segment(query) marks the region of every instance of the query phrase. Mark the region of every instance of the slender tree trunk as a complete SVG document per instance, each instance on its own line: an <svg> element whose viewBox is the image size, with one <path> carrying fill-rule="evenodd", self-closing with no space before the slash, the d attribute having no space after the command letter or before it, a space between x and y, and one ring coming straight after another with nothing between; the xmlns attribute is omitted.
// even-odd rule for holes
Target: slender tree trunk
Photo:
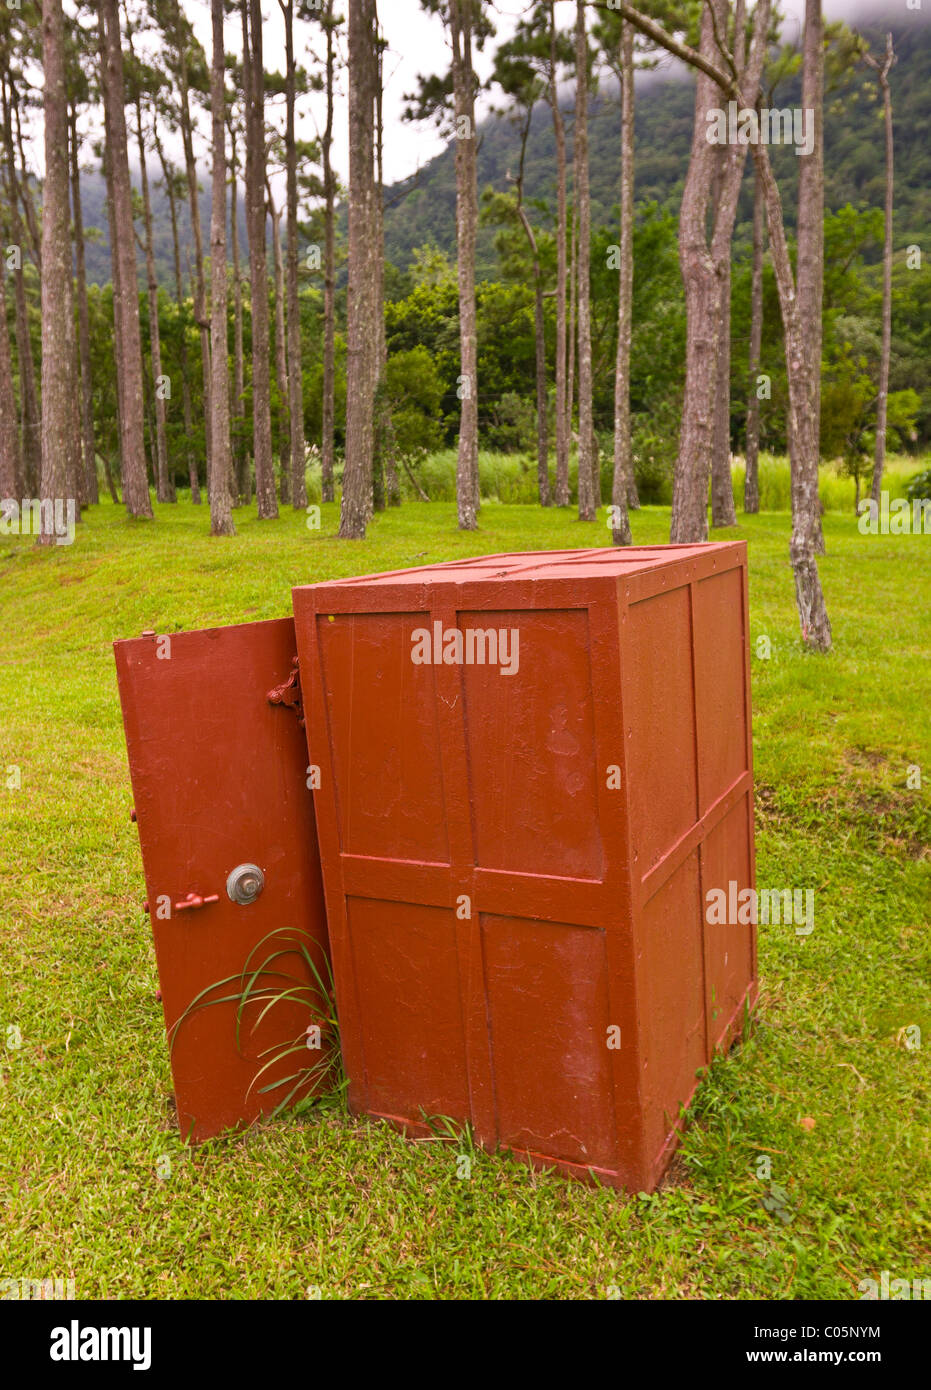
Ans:
<svg viewBox="0 0 931 1390"><path fill-rule="evenodd" d="M117 308L119 300L119 265L115 250L117 241L112 173L105 140L102 158L102 168L107 192L106 201L111 270L113 326L113 337L116 357L118 361L121 354L121 323ZM118 458L122 445L122 386L121 373L117 369L115 385L115 430ZM108 489L113 500L118 503L110 446L102 451ZM99 35L101 48L100 73L104 74L106 65L104 27L101 21L99 28ZM109 133L109 119L107 115L105 79L101 76L101 85L104 96L104 118L105 132Z"/></svg>
<svg viewBox="0 0 931 1390"><path fill-rule="evenodd" d="M144 436L144 407L136 258L126 131L122 52L118 0L101 0L100 10L105 25L106 61L106 91L109 108L108 135L114 199L114 219L117 243L113 253L119 266L118 312L120 321L117 368L122 377L122 444L121 453L124 501L131 514L137 517L152 517L152 508L148 489Z"/></svg>
<svg viewBox="0 0 931 1390"><path fill-rule="evenodd" d="M706 112L724 99L715 84L700 71L696 77L695 114L691 154L680 208L679 231L680 262L685 292L687 322L686 371L678 454L675 470L670 541L679 543L707 540L707 500L713 428L713 393L717 352L717 334L720 328L720 293L707 243L708 206L717 153L707 140ZM712 58L716 55L712 10L707 5L702 12L699 52Z"/></svg>
<svg viewBox="0 0 931 1390"><path fill-rule="evenodd" d="M335 348L335 201L336 187L331 155L332 150L335 98L335 55L334 0L327 0L326 17L326 82L327 116L322 146L325 197L324 302L324 348L321 457L322 502L334 501Z"/></svg>
<svg viewBox="0 0 931 1390"><path fill-rule="evenodd" d="M480 498L478 484L478 415L477 326L475 284L475 257L478 210L474 75L472 61L472 33L471 0L449 0L449 19L456 132L457 244L460 333L460 376L459 391L461 407L457 470L457 504L459 529L476 530Z"/></svg>
<svg viewBox="0 0 931 1390"><path fill-rule="evenodd" d="M711 492L712 526L719 527L737 526L730 461L731 365L732 229L722 253L716 260L721 289L721 314L716 371L715 401L711 469ZM736 68L743 75L745 64L746 0L735 0L733 42ZM720 209L720 199L724 196L728 168L734 162L726 157L721 162L716 189L714 219L716 225ZM730 9L729 1L723 5L724 34L728 32ZM739 160L741 181L743 177L744 160ZM739 190L739 186L735 194L735 213Z"/></svg>
<svg viewBox="0 0 931 1390"><path fill-rule="evenodd" d="M339 536L348 539L364 539L371 503L374 432L374 399L377 341L375 329L375 286L372 274L375 221L373 52L371 43L373 8L372 0L350 0L348 11L349 45L349 111L350 133L349 250L347 302L347 371L346 450Z"/></svg>
<svg viewBox="0 0 931 1390"><path fill-rule="evenodd" d="M152 218L142 120L141 94L137 94L136 105L137 137L144 221L146 270L149 314L150 354L153 381L156 452L156 493L158 502L169 503L177 500L168 460L165 401L160 386L162 367L159 320L158 285L154 253Z"/></svg>
<svg viewBox="0 0 931 1390"><path fill-rule="evenodd" d="M39 498L53 507L68 498L77 506L77 435L73 430L76 399L69 328L73 330L71 291L71 245L69 221L68 134L64 50L64 22L61 0L42 0L42 39L44 84L43 107L45 146L45 177L43 189L43 234L41 288L42 350L42 462ZM54 512L43 507L37 544L55 544Z"/></svg>
<svg viewBox="0 0 931 1390"><path fill-rule="evenodd" d="M521 132L521 146L519 172L516 182L516 212L528 242L533 268L535 321L536 406L537 420L538 495L541 506L547 507L553 504L549 481L548 458L548 407L543 285L542 270L537 239L525 208L524 199L526 149L532 123L533 109L532 103L528 108L525 122Z"/></svg>
<svg viewBox="0 0 931 1390"><path fill-rule="evenodd" d="M812 262L823 256L823 227L816 228L812 219L799 217L798 248L799 277L805 264L809 290L805 306L793 276L783 218L781 199L765 146L755 145L752 152L764 186L772 261L779 295L784 331L789 400L788 430L792 451L792 484L793 530L790 551L803 641L815 651L830 651L832 635L817 567L816 548L819 526L818 471L818 395L815 377L820 375L820 333L817 356L812 351L810 314L818 296L811 290L818 277ZM818 100L819 74L823 76L823 48L818 0L808 0L803 48L803 104ZM823 126L815 119L816 144ZM807 189L817 203L817 187Z"/></svg>
<svg viewBox="0 0 931 1390"><path fill-rule="evenodd" d="M377 381L378 423L376 481L384 480L382 506L401 506L401 488L397 465L395 436L390 405L385 394L388 355L385 316L385 296L384 145L384 40L380 29L378 33L378 63L375 99L376 153L376 219L375 256L377 276L376 309L378 346L377 353ZM381 510L376 492L375 507Z"/></svg>
<svg viewBox="0 0 931 1390"><path fill-rule="evenodd" d="M541 506L546 507L553 505L549 476L548 402L544 307L542 272L535 236L532 242L534 261L535 321L536 385L538 476L538 495Z"/></svg>
<svg viewBox="0 0 931 1390"><path fill-rule="evenodd" d="M14 272L15 330L20 379L23 452L23 472L26 490L30 497L35 497L38 488L41 466L41 419L36 388L36 379L23 270L21 264ZM14 229L12 233L14 245L22 245Z"/></svg>
<svg viewBox="0 0 931 1390"><path fill-rule="evenodd" d="M88 309L82 203L80 185L79 145L76 108L71 106L70 124L71 196L78 310L78 358L81 393L82 443L87 501L95 505L99 501L93 409L93 388L90 353L89 316Z"/></svg>
<svg viewBox="0 0 931 1390"><path fill-rule="evenodd" d="M112 139L110 120L110 101L107 84L107 67L106 28L102 12L98 20L99 69L105 136L102 153L102 166L106 188L106 204L111 270L113 326L113 336L116 368L115 395L116 434L119 457L122 458L124 424L123 390L124 386L121 364L124 356L122 344L122 320L119 308L121 302L120 289L120 265L115 210L116 206L111 153Z"/></svg>
<svg viewBox="0 0 931 1390"><path fill-rule="evenodd" d="M259 519L278 517L272 449L270 399L269 311L265 235L266 221L265 188L264 78L261 0L240 0L247 12L249 41L244 58L244 82L247 99L247 154L246 185L252 312L253 447Z"/></svg>
<svg viewBox="0 0 931 1390"><path fill-rule="evenodd" d="M730 382L731 360L731 251L729 247L720 275L721 311L720 332L718 336L711 469L711 494L712 526L716 528L737 526L730 463ZM720 171L722 183L726 166L722 164Z"/></svg>
<svg viewBox="0 0 931 1390"><path fill-rule="evenodd" d="M620 52L622 128L621 157L620 251L617 348L615 376L614 425L614 468L612 498L612 539L615 546L632 544L628 507L637 498L633 470L630 410L630 368L632 321L634 185L634 71L633 30L629 24L622 22Z"/></svg>
<svg viewBox="0 0 931 1390"><path fill-rule="evenodd" d="M270 184L266 178L266 189L269 216L272 224L273 269L275 289L275 367L278 384L279 408L279 455L280 495L283 505L291 502L291 477L290 428L288 416L288 367L286 354L285 301L284 273L280 233L281 211L276 209L272 197Z"/></svg>
<svg viewBox="0 0 931 1390"><path fill-rule="evenodd" d="M751 314L749 352L749 375L747 405L746 446L746 464L744 498L744 512L756 515L759 511L759 462L760 404L757 379L760 367L763 323L763 269L765 222L765 202L759 170L754 169L754 184L753 256L751 282Z"/></svg>
<svg viewBox="0 0 931 1390"><path fill-rule="evenodd" d="M41 272L41 255L42 237L26 161L19 102L13 89L13 112L19 161L19 166L23 172L23 176L18 185L20 200L25 217L37 269Z"/></svg>
<svg viewBox="0 0 931 1390"><path fill-rule="evenodd" d="M231 201L230 224L234 303L234 356L232 417L234 421L233 438L234 465L233 469L234 497L241 504L247 504L251 499L251 486L248 451L245 438L245 420L243 410L244 381L243 316L242 284L239 248L237 167L235 131L231 120L229 127L231 158L230 197Z"/></svg>
<svg viewBox="0 0 931 1390"><path fill-rule="evenodd" d="M231 536L236 533L232 518L230 484L232 463L230 445L226 233L225 73L224 0L211 0L212 52L211 75L212 159L212 199L210 241L211 257L211 341L210 345L211 385L210 397L212 446L207 474L212 536Z"/></svg>
<svg viewBox="0 0 931 1390"><path fill-rule="evenodd" d="M810 599L816 609L810 577L809 544L813 556L825 552L819 493L821 369L824 260L824 156L823 133L824 39L821 0L806 0L803 44L802 109L814 112L814 138L812 154L800 158L797 242L797 297L806 340L806 371L810 385L810 414L797 455L798 466L793 469L793 565L801 597L799 606L807 609Z"/></svg>
<svg viewBox="0 0 931 1390"><path fill-rule="evenodd" d="M549 68L548 93L552 114L556 147L557 175L557 212L556 245L557 249L555 403L556 425L556 505L569 506L569 461L571 426L571 396L567 381L567 275L567 164L565 126L559 103L555 0L549 1L550 64Z"/></svg>
<svg viewBox="0 0 931 1390"><path fill-rule="evenodd" d="M693 144L680 213L680 260L685 288L687 319L686 381L674 484L670 541L674 543L705 541L708 534L707 504L712 455L719 343L725 330L723 296L731 253L732 235L747 146L728 145L721 151L708 143L706 113L725 102L725 92L702 71L697 72ZM765 51L764 25L768 23L769 0L760 0L755 12L753 41L749 61L744 65L742 52L743 24L735 26L742 42L735 53L743 97L756 102ZM703 11L699 53L713 65L718 53L714 27L724 34L728 0L715 0ZM706 226L715 170L720 168L720 180L710 244Z"/></svg>
<svg viewBox="0 0 931 1390"><path fill-rule="evenodd" d="M878 78L883 95L885 138L885 213L883 275L882 335L874 463L871 492L872 499L879 505L885 463L891 342L894 189L894 146L891 92L888 74L895 61L892 33L887 33L885 60L881 68L875 59L869 59L878 72Z"/></svg>
<svg viewBox="0 0 931 1390"><path fill-rule="evenodd" d="M173 255L180 337L179 356L182 380L182 405L188 469L192 504L201 505L201 498L196 457L189 443L193 436L193 417L191 400L186 332L186 309L182 275L175 189L171 169L166 159L156 128L154 132L155 144L162 169L169 210L172 233Z"/></svg>
<svg viewBox="0 0 931 1390"><path fill-rule="evenodd" d="M591 240L588 150L589 53L586 26L585 0L577 0L576 39L576 110L574 146L576 199L579 225L578 246L578 282L579 420L579 520L588 521L596 520L596 489L593 444L593 393L590 290L590 262Z"/></svg>
<svg viewBox="0 0 931 1390"><path fill-rule="evenodd" d="M298 208L295 122L296 80L293 33L294 0L279 0L285 22L286 74L286 134L285 139L287 182L287 356L289 371L287 383L290 465L290 492L294 508L303 510L307 507L301 336L300 310L298 286Z"/></svg>
<svg viewBox="0 0 931 1390"><path fill-rule="evenodd" d="M790 551L796 580L797 601L805 640L816 649L825 650L832 642L815 557L825 553L819 492L821 371L824 258L824 145L823 138L824 38L821 0L806 0L803 46L803 109L814 111L814 147L811 155L800 160L797 242L797 297L807 357L803 357L807 380L801 412L806 418L799 438L793 476L793 537ZM792 428L799 420L793 411Z"/></svg>
<svg viewBox="0 0 931 1390"><path fill-rule="evenodd" d="M400 502L400 487L392 444L393 434L388 401L385 395L385 372L388 368L388 339L385 334L385 197L384 44L376 13L374 17L375 30L372 40L375 47L375 229L374 256L375 280L375 334L378 338L375 353L375 442L372 466L372 504L376 512L384 512L389 499L395 505Z"/></svg>
<svg viewBox="0 0 931 1390"><path fill-rule="evenodd" d="M2 85L7 188L11 243L20 249L19 263L14 270L15 333L20 380L23 476L25 488L30 498L35 496L39 486L41 467L41 421L36 384L36 374L31 339L23 265L24 245L24 230L20 213L15 149L11 116L12 90L5 80Z"/></svg>
<svg viewBox="0 0 931 1390"><path fill-rule="evenodd" d="M174 9L179 92L178 113L184 154L194 252L195 287L194 298L194 316L200 332L204 402L205 458L209 495L211 472L211 412L210 318L207 312L202 230L198 190L197 173L193 142L193 128L190 111L190 97L187 52L182 23L180 0L175 0Z"/></svg>
<svg viewBox="0 0 931 1390"><path fill-rule="evenodd" d="M570 287L569 293L568 353L567 376L567 413L568 435L571 443L576 415L576 375L577 341L576 325L577 320L578 268L578 220L576 203L573 199L570 245L569 272Z"/></svg>
<svg viewBox="0 0 931 1390"><path fill-rule="evenodd" d="M385 396L385 374L387 363L387 349L384 306L384 274L385 252L384 248L383 113L383 51L377 13L373 7L373 43L375 55L374 69L375 175L373 266L375 281L375 320L376 342L375 367L375 433L373 455L373 481L372 500L374 512L384 511L386 504L386 456L389 433L388 405Z"/></svg>
<svg viewBox="0 0 931 1390"><path fill-rule="evenodd" d="M13 386L13 369L7 317L5 278L6 258L0 254L0 503L6 499L22 502L25 492L15 396Z"/></svg>

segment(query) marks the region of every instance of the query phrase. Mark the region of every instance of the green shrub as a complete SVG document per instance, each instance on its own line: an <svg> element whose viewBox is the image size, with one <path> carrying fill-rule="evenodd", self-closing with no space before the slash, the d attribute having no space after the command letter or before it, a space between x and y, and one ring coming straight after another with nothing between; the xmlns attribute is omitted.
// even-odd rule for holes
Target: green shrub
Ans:
<svg viewBox="0 0 931 1390"><path fill-rule="evenodd" d="M931 500L931 469L927 469L911 477L906 487L906 495L909 501L920 500Z"/></svg>

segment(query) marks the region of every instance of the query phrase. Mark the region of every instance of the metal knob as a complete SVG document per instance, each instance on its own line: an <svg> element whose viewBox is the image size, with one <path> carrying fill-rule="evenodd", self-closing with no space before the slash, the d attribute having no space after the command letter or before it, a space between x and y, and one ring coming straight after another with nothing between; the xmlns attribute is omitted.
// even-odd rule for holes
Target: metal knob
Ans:
<svg viewBox="0 0 931 1390"><path fill-rule="evenodd" d="M238 866L229 874L226 886L227 894L231 901L240 905L249 905L259 897L264 888L265 880L263 871L256 864L246 863Z"/></svg>

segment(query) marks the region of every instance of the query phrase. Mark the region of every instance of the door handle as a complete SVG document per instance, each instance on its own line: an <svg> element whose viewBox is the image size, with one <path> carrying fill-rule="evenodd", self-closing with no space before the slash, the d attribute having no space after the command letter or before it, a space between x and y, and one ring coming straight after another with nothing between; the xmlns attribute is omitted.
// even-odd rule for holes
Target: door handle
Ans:
<svg viewBox="0 0 931 1390"><path fill-rule="evenodd" d="M177 912L200 909L211 903L215 903L219 901L219 896L215 894L206 897L190 892L186 899L174 904L174 911Z"/></svg>

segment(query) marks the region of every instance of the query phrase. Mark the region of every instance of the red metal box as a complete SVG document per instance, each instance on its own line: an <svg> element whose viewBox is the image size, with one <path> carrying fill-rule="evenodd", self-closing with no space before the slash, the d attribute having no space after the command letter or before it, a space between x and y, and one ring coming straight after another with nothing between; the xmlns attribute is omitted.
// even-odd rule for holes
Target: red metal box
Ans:
<svg viewBox="0 0 931 1390"><path fill-rule="evenodd" d="M616 1186L652 1191L670 1159L700 1069L736 1036L756 992L756 945L753 925L709 925L705 906L710 889L754 887L754 868L746 546L727 544L506 555L297 588L293 603L312 766L320 770L314 798L342 1042L351 1106L420 1133L433 1115L471 1122L479 1143Z"/></svg>

